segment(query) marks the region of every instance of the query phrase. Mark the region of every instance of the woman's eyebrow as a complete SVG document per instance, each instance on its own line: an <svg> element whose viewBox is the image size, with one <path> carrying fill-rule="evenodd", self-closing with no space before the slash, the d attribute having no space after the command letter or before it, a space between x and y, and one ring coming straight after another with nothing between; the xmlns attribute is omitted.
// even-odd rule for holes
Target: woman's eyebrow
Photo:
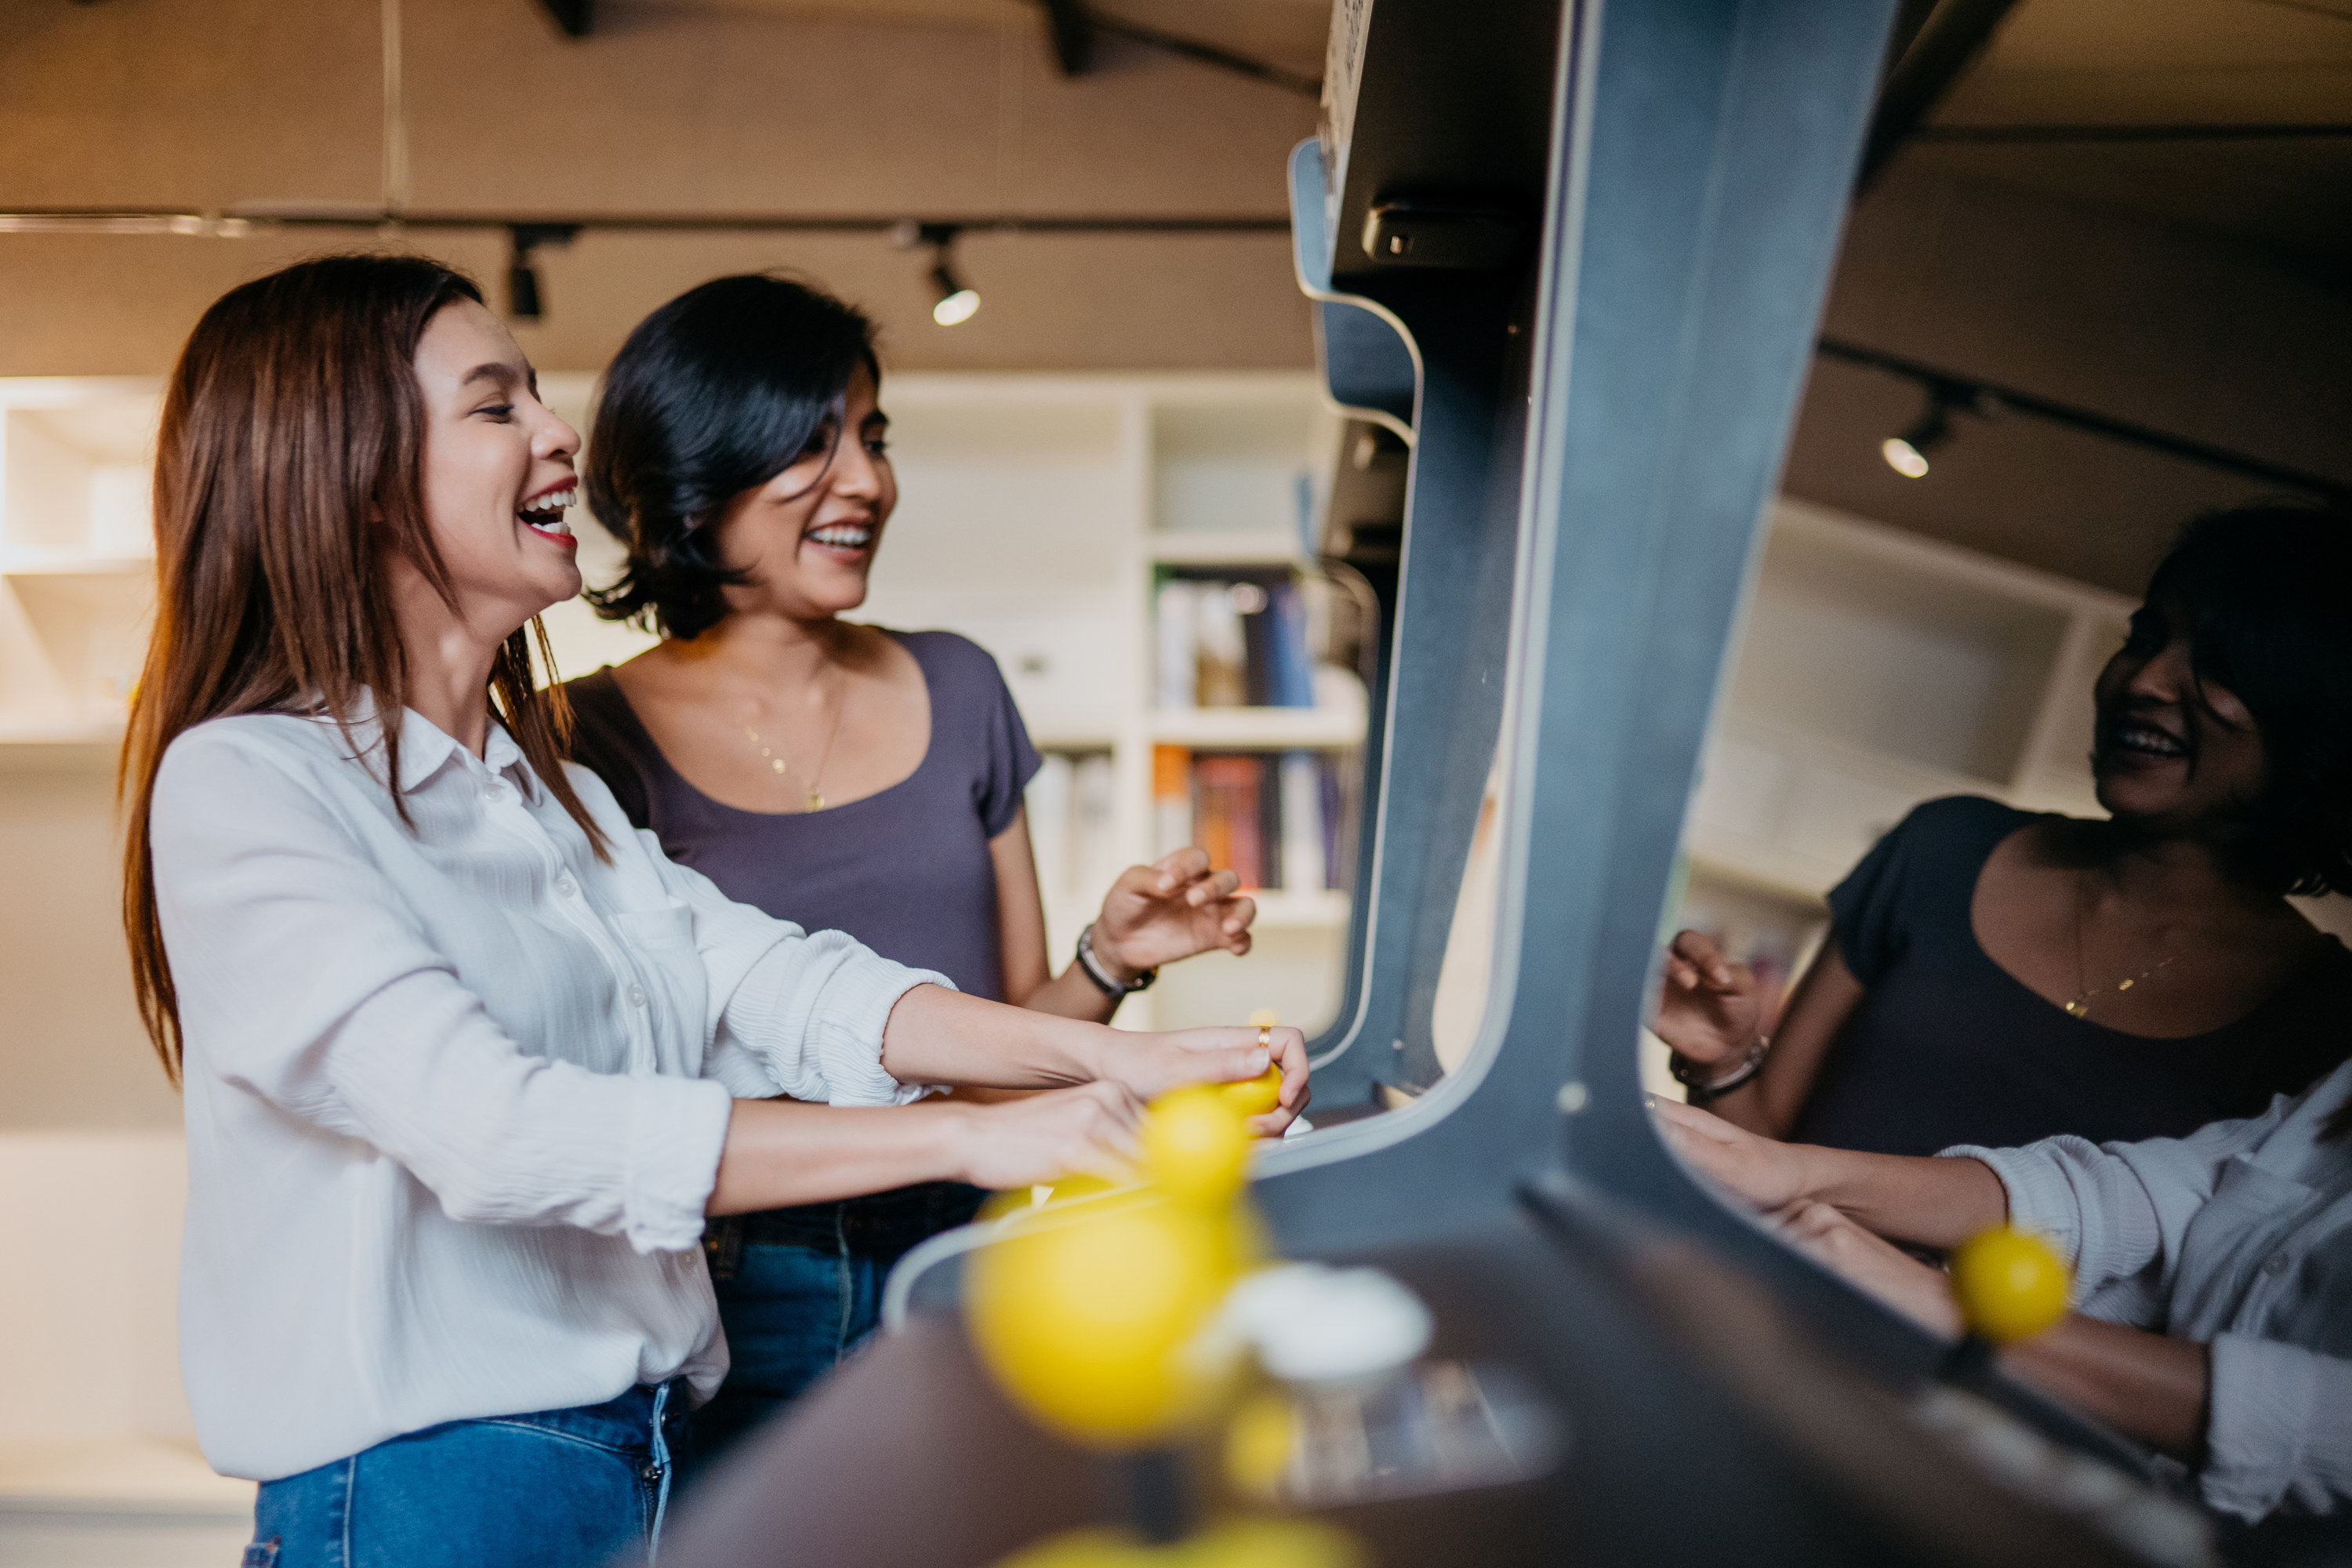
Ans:
<svg viewBox="0 0 2352 1568"><path fill-rule="evenodd" d="M524 375L511 364L500 362L491 362L476 366L461 377L459 384L462 389L478 381L488 381L499 385L510 386L524 381Z"/></svg>

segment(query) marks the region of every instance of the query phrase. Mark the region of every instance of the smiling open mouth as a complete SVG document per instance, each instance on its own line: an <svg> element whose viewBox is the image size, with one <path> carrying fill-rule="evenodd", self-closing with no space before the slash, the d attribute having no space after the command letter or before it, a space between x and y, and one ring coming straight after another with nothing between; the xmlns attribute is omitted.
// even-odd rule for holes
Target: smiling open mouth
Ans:
<svg viewBox="0 0 2352 1568"><path fill-rule="evenodd" d="M517 516L527 527L548 537L572 542L574 538L565 516L567 510L577 502L577 491L575 487L550 492L536 499L518 510Z"/></svg>
<svg viewBox="0 0 2352 1568"><path fill-rule="evenodd" d="M2176 760L2189 756L2188 747L2169 733L2143 722L2123 720L2107 727L2103 749L2112 753L2157 760Z"/></svg>
<svg viewBox="0 0 2352 1568"><path fill-rule="evenodd" d="M877 531L869 524L836 523L811 530L804 537L810 541L832 548L855 552L869 548Z"/></svg>

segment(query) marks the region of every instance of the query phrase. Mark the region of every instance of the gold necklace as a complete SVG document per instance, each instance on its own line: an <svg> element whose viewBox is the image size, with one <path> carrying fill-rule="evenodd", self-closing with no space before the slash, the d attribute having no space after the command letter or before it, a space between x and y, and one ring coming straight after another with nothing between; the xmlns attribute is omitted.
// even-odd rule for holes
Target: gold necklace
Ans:
<svg viewBox="0 0 2352 1568"><path fill-rule="evenodd" d="M2091 986L2084 984L2084 911L2089 873L2087 868L2077 877L2074 903L2074 931L2077 963L2077 983L2083 987L2074 997L2063 1004L2063 1012L2077 1018L2085 1017L2095 997L2105 991L2125 992L2147 980L2177 962L2178 954L2169 955L2149 969L2110 985Z"/></svg>
<svg viewBox="0 0 2352 1568"><path fill-rule="evenodd" d="M843 682L837 681L835 711L814 772L809 775L805 809L812 813L824 809L825 802L821 790L822 776L830 756L845 709L846 689ZM754 727L747 722L744 727L746 735L761 758L767 761L772 772L781 777L792 771L783 758L777 755Z"/></svg>

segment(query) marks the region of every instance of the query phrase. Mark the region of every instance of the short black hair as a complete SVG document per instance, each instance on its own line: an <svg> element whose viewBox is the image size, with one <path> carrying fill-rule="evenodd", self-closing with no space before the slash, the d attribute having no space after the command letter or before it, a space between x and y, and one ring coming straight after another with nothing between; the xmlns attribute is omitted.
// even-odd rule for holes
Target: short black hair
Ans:
<svg viewBox="0 0 2352 1568"><path fill-rule="evenodd" d="M2170 599L2187 610L2194 674L2234 693L2253 718L2263 744L2270 778L2261 797L2248 805L2242 851L2261 880L2285 894L2352 893L2352 509L2343 504L2253 503L2193 520L2151 577L2147 597Z"/></svg>
<svg viewBox="0 0 2352 1568"><path fill-rule="evenodd" d="M874 325L864 314L814 284L782 274L747 274L713 279L658 308L633 331L607 372L589 444L584 479L588 506L600 523L628 548L628 569L613 586L587 595L601 617L650 626L667 636L690 640L725 616L723 587L742 579L719 562L713 522L732 498L766 482L793 463L831 414L860 365L879 380Z"/></svg>

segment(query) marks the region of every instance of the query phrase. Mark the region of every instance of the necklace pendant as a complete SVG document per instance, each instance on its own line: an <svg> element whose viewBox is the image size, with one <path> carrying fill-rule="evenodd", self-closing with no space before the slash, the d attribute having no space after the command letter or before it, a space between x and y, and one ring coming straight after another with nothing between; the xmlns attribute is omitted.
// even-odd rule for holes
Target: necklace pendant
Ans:
<svg viewBox="0 0 2352 1568"><path fill-rule="evenodd" d="M2063 1004L2063 1010L2067 1015L2079 1018L2087 1014L2089 1002L2087 997L2077 997Z"/></svg>
<svg viewBox="0 0 2352 1568"><path fill-rule="evenodd" d="M812 790L808 797L808 810L814 812L822 810L824 806L824 801L821 793Z"/></svg>

